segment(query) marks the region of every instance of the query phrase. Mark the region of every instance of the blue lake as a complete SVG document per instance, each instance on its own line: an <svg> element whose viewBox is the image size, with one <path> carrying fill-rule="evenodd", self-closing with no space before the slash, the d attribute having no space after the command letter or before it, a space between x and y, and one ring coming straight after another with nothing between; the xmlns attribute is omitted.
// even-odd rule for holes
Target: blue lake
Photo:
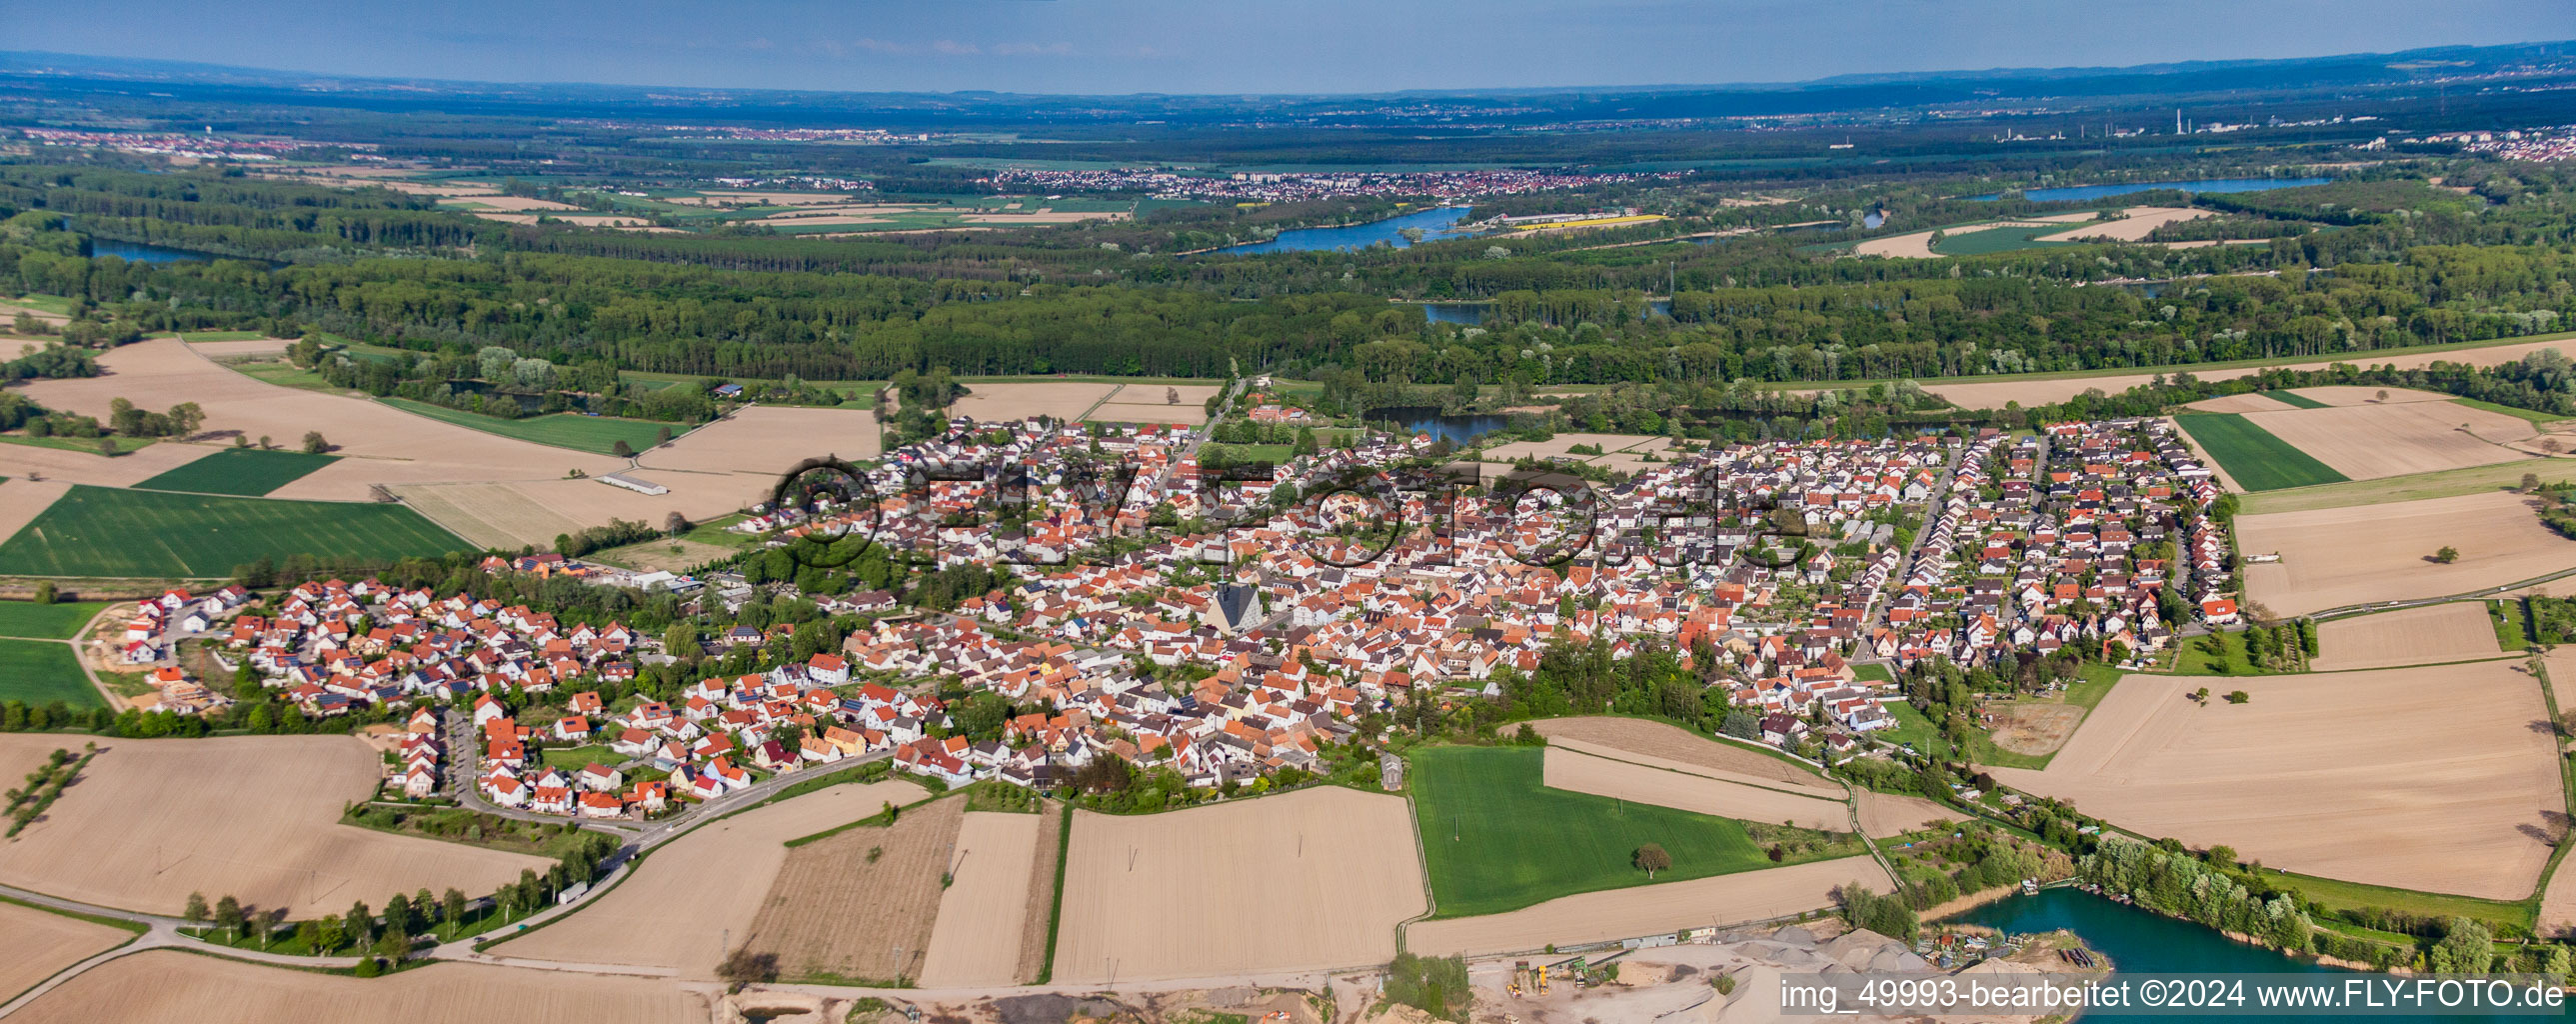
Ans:
<svg viewBox="0 0 2576 1024"><path fill-rule="evenodd" d="M1470 210L1466 207L1440 207L1368 223L1339 227L1293 229L1282 232L1272 240L1229 247L1219 251L1226 253L1245 254L1281 252L1352 250L1365 248L1384 242L1398 249L1412 245L1400 232L1417 227L1426 233L1426 239L1454 231L1465 219Z"/></svg>
<svg viewBox="0 0 2576 1024"><path fill-rule="evenodd" d="M2061 187L2024 190L2024 199L2037 202L2098 199L2146 191L2170 189L2196 193L2233 193L2328 184L2334 179L2321 177L2306 178L2242 179L2208 179L2172 182ZM2005 192L1971 197L1978 200L1994 200L2002 198Z"/></svg>
<svg viewBox="0 0 2576 1024"><path fill-rule="evenodd" d="M1388 407L1370 410L1365 417L1374 424L1392 420L1405 432L1427 434L1437 439L1446 439L1454 445L1463 445L1477 436L1508 427L1509 417L1498 414L1443 414L1437 407L1419 406L1415 407Z"/></svg>
<svg viewBox="0 0 2576 1024"><path fill-rule="evenodd" d="M2108 957L2119 972L2234 972L2290 974L2333 974L2349 972L2271 950L2234 942L2215 931L2190 922L2170 918L2072 888L2052 888L2029 895L2014 896L1967 911L1948 920L1989 926L2011 933L2035 933L2067 928ZM2410 1019L2457 1021L2535 1021L2548 1017L2466 1014ZM2179 1018L2087 1011L2082 1021L2174 1020ZM2385 1019L2318 1015L2293 1018L2302 1021Z"/></svg>
<svg viewBox="0 0 2576 1024"><path fill-rule="evenodd" d="M93 238L91 245L93 257L116 256L131 262L160 263L187 261L209 261L226 257L208 253L148 244Z"/></svg>

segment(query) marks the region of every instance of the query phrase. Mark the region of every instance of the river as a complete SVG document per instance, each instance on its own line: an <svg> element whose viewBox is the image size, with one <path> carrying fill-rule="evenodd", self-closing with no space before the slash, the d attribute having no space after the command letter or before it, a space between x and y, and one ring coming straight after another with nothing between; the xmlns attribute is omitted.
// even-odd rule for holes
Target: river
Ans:
<svg viewBox="0 0 2576 1024"><path fill-rule="evenodd" d="M2068 928L2092 948L2108 956L2118 970L2130 972L2225 972L2303 974L2351 973L2304 959L2230 940L2212 929L2123 904L2073 888L2052 888L2028 895L2016 895L1966 911L1948 920L1992 927L2008 932L2033 933ZM2527 1022L2542 1018L2490 1014L2441 1017L2447 1021ZM2172 1020L2177 1018L2088 1012L2082 1021ZM2324 1015L2294 1018L2305 1022L2380 1019Z"/></svg>
<svg viewBox="0 0 2576 1024"><path fill-rule="evenodd" d="M2195 193L2234 193L2328 184L2334 179L2321 177L2269 178L2208 179L2156 183L2095 185L2029 189L2022 192L2023 199L2036 202L2090 200L2155 190L2176 190ZM2006 192L1970 197L1977 200L1995 200L2003 198Z"/></svg>
<svg viewBox="0 0 2576 1024"><path fill-rule="evenodd" d="M1338 227L1304 228L1284 231L1271 240L1228 247L1217 251L1232 254L1362 249L1383 242L1398 248L1406 248L1413 244L1401 234L1407 228L1420 228L1427 237L1453 232L1469 213L1468 207L1439 207L1368 223Z"/></svg>

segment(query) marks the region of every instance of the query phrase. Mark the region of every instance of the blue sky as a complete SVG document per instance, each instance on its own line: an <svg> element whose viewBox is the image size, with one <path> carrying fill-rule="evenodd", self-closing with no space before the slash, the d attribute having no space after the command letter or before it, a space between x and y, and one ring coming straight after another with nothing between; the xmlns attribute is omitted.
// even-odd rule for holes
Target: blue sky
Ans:
<svg viewBox="0 0 2576 1024"><path fill-rule="evenodd" d="M1795 81L1837 74L2298 56L2576 38L2576 2L2546 0L2186 0L2112 5L2056 0L859 0L440 0L411 4L307 0L86 0L76 3L0 3L0 46L360 75L757 88L1084 93L1366 92L1406 89Z"/></svg>

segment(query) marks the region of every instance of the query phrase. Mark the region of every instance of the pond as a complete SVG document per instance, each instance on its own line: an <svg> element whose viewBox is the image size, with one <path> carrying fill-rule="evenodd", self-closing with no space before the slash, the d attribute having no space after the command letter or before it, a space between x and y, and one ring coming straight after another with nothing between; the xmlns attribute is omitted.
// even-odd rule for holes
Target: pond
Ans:
<svg viewBox="0 0 2576 1024"><path fill-rule="evenodd" d="M1370 410L1365 417L1372 423L1394 422L1405 432L1427 434L1435 438L1448 440L1454 445L1462 445L1483 434L1505 429L1509 426L1509 417L1501 414L1478 413L1464 414L1446 414L1437 406L1396 406Z"/></svg>
<svg viewBox="0 0 2576 1024"><path fill-rule="evenodd" d="M188 261L209 261L236 257L151 244L93 238L91 243L92 257L116 256L130 262L161 263Z"/></svg>
<svg viewBox="0 0 2576 1024"><path fill-rule="evenodd" d="M1282 232L1272 240L1228 247L1218 251L1233 254L1251 254L1277 252L1352 250L1366 248L1382 242L1397 248L1406 248L1413 244L1401 234L1407 229L1419 229L1426 233L1426 241L1433 236L1454 233L1470 211L1468 207L1440 207L1359 225L1294 229Z"/></svg>
<svg viewBox="0 0 2576 1024"><path fill-rule="evenodd" d="M2075 933L2123 972L2233 972L2289 974L2335 974L2352 972L2231 940L2212 929L2131 906L2073 888L2052 888L2028 895L2017 895L1964 912L1949 920L1992 927L2013 933L2035 933L2065 928ZM2082 1021L2169 1020L2174 1018L2087 1011ZM2465 1014L2438 1018L2450 1021L2532 1021L2544 1017ZM2318 1015L2296 1018L2305 1021L2362 1020L2360 1016Z"/></svg>
<svg viewBox="0 0 2576 1024"><path fill-rule="evenodd" d="M2259 178L2205 179L2157 183L2092 185L2031 189L2022 191L2023 198L2036 202L2090 200L2155 190L2177 190L2194 193L2234 193L2328 184L2334 179L2323 177L2301 177L2297 178ZM1970 197L1977 200L1997 200L2003 198L2007 192Z"/></svg>

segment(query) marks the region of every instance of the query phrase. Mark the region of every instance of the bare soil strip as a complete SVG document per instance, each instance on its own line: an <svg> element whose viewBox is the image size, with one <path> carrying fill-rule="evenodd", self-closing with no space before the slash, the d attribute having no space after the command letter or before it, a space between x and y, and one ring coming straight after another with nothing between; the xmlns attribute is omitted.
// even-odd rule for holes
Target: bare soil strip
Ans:
<svg viewBox="0 0 2576 1024"><path fill-rule="evenodd" d="M16 904L0 903L0 1002L15 997L67 967L128 941L133 935L124 930Z"/></svg>
<svg viewBox="0 0 2576 1024"><path fill-rule="evenodd" d="M1557 744L1543 752L1543 784L1547 787L1641 802L1720 817L1757 822L1783 822L1810 829L1848 831L1851 827L1849 807L1841 801L1798 795L1605 757Z"/></svg>
<svg viewBox="0 0 2576 1024"><path fill-rule="evenodd" d="M107 962L69 980L21 1009L14 1020L46 1024L340 1024L356 1020L409 1024L485 1024L506 1020L546 1021L550 1024L703 1024L711 1013L702 998L664 981L460 963L433 964L375 980L258 965L170 950L150 950Z"/></svg>
<svg viewBox="0 0 2576 1024"><path fill-rule="evenodd" d="M938 899L936 922L930 933L927 957L918 975L924 988L1015 985L1032 902L1029 897L1042 824L1051 814L977 812L965 814L956 842L954 881Z"/></svg>
<svg viewBox="0 0 2576 1024"><path fill-rule="evenodd" d="M1667 935L1684 928L1754 922L1831 906L1833 890L1852 881L1879 892L1889 891L1893 885L1874 859L1862 856L1569 896L1503 914L1424 921L1406 926L1406 949L1424 955L1505 953L1658 934Z"/></svg>
<svg viewBox="0 0 2576 1024"><path fill-rule="evenodd" d="M1714 741L1664 722L1614 717L1583 717L1535 721L1531 726L1553 744L1562 743L1573 749L1663 768L1778 789L1791 789L1838 800L1845 795L1841 787L1790 763L1754 751Z"/></svg>

